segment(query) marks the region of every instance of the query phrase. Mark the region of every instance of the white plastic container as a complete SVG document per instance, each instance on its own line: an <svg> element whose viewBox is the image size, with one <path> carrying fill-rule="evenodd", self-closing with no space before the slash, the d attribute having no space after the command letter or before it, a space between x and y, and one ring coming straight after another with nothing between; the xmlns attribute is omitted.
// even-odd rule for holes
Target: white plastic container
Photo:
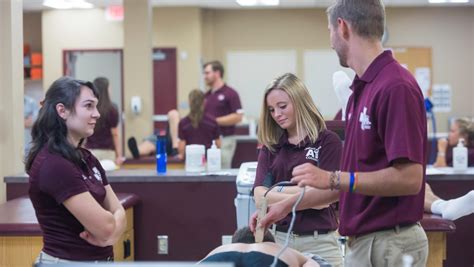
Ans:
<svg viewBox="0 0 474 267"><path fill-rule="evenodd" d="M210 172L220 171L221 169L221 150L216 146L215 141L216 140L213 140L212 145L207 151L207 171Z"/></svg>
<svg viewBox="0 0 474 267"><path fill-rule="evenodd" d="M204 172L205 170L205 146L203 145L198 145L195 144L191 145L187 145L185 151L185 171L188 172Z"/></svg>
<svg viewBox="0 0 474 267"><path fill-rule="evenodd" d="M254 120L253 118L249 120L249 136L256 137L257 135L257 127L255 119Z"/></svg>
<svg viewBox="0 0 474 267"><path fill-rule="evenodd" d="M468 166L468 155L467 148L463 146L464 140L465 139L460 138L458 143L456 147L453 148L453 167L455 172L463 172L467 170Z"/></svg>

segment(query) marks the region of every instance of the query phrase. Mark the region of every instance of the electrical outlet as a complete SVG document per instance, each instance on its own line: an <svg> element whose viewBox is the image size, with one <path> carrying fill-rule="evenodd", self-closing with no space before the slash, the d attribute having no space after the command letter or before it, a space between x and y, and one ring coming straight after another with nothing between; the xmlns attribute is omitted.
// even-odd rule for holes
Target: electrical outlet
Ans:
<svg viewBox="0 0 474 267"><path fill-rule="evenodd" d="M168 236L166 235L158 235L157 238L157 249L158 247L157 253L160 255L168 255Z"/></svg>

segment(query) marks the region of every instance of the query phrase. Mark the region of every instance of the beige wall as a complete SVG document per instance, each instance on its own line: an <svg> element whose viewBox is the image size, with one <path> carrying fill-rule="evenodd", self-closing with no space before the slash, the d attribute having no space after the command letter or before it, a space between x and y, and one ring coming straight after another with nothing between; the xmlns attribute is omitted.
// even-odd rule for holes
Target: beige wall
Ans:
<svg viewBox="0 0 474 267"><path fill-rule="evenodd" d="M193 88L198 88L200 83L201 63L200 64L201 56L202 35L201 18L201 9L190 7L188 8L155 8L153 16L153 43L154 47L175 47L177 52L178 100L178 106L187 105L188 94Z"/></svg>
<svg viewBox="0 0 474 267"><path fill-rule="evenodd" d="M62 66L63 62L62 53L63 49L115 48L123 48L123 22L106 22L102 8L91 10L49 11L43 12L42 20L43 28L44 76L44 88L46 88L63 73ZM153 34L152 41L153 47L177 47L178 103L187 103L187 95L190 90L199 86L200 81L201 35L201 10L197 8L154 8L152 27ZM133 95L137 89L143 95L152 94L152 88L147 89L125 88L126 92L125 95ZM134 128L151 128L151 118L133 124ZM144 138L145 133L134 131L139 134L138 139ZM126 117L133 116L126 111ZM146 120L150 121L150 125L146 125ZM130 136L127 129L126 138ZM128 101L124 103L128 108ZM182 53L187 54L184 58Z"/></svg>
<svg viewBox="0 0 474 267"><path fill-rule="evenodd" d="M41 12L28 12L23 14L23 29L24 43L30 44L31 50L33 52L42 52L42 16Z"/></svg>
<svg viewBox="0 0 474 267"><path fill-rule="evenodd" d="M297 74L303 78L303 51L307 49L330 49L326 15L323 9L236 10L218 10L187 7L183 8L154 8L153 17L153 47L176 47L178 55L178 103L183 107L190 89L200 86L201 60L219 59L225 63L225 55L228 50L283 49L296 49L298 54ZM453 89L453 112L437 114L440 131L446 131L447 116L474 115L474 108L471 104L474 100L474 53L474 7L465 8L387 8L387 20L390 36L388 46L429 46L433 48L433 71L434 83L450 83ZM102 10L87 11L46 11L43 16L43 47L45 59L45 85L49 85L53 80L62 74L62 50L68 48L119 48L123 46L123 26L120 22L104 22ZM182 57L183 51L188 57ZM181 110L184 115L187 110Z"/></svg>
<svg viewBox="0 0 474 267"><path fill-rule="evenodd" d="M124 97L125 133L125 137L134 136L139 137L149 135L153 130L153 126L150 120L153 113L153 104L152 89L153 85L152 36L152 17L153 15L150 0L124 0L124 7L125 11L124 18L124 38L123 61ZM133 114L130 102L133 96L137 96L141 98L141 110L139 114Z"/></svg>
<svg viewBox="0 0 474 267"><path fill-rule="evenodd" d="M22 10L22 6L21 1L10 1L0 1L0 103L0 197L0 205L4 202L6 198L5 185L3 181L3 177L16 174L21 173L24 168L22 163L24 135L23 120L23 59Z"/></svg>
<svg viewBox="0 0 474 267"><path fill-rule="evenodd" d="M474 116L473 102L474 94L474 34L473 30L474 22L474 7L468 8L421 8L413 9L403 8L389 9L387 13L387 25L389 29L389 39L388 44L394 46L423 46L432 47L433 83L450 84L452 88L452 111L448 113L437 113L438 131L446 131L448 118L452 116Z"/></svg>
<svg viewBox="0 0 474 267"><path fill-rule="evenodd" d="M433 48L433 71L434 83L448 83L452 85L453 91L453 110L450 114L440 113L437 119L440 131L446 131L448 116L474 115L473 101L474 95L474 83L473 79L474 67L474 29L474 7L466 8L387 8L387 23L390 35L388 46L427 46ZM203 20L205 47L213 47L213 53L204 50L205 54L210 54L225 62L226 52L230 50L282 49L297 49L298 57L298 75L303 78L303 65L302 54L305 49L330 49L326 15L324 9L279 9L277 10L207 10Z"/></svg>
<svg viewBox="0 0 474 267"><path fill-rule="evenodd" d="M106 22L103 9L94 9L92 10L51 10L43 12L42 21L43 30L42 31L42 42L44 61L44 74L43 85L46 90L52 82L63 75L63 50L68 49L89 49L112 48L123 48L123 26L122 22Z"/></svg>

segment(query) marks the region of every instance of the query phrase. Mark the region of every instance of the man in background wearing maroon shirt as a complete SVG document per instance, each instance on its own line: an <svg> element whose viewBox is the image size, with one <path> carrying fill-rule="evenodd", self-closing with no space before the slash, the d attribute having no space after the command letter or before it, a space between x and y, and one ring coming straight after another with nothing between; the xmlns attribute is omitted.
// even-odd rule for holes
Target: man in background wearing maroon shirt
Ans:
<svg viewBox="0 0 474 267"><path fill-rule="evenodd" d="M222 168L231 168L231 162L235 149L236 144L233 136L235 133L235 125L242 121L243 114L243 110L241 105L240 98L237 91L227 85L223 80L224 72L224 66L218 61L210 61L212 62L205 63L203 67L204 77L206 84L209 88L205 95L205 113L206 113L214 117L219 125L222 136L222 145L221 149L222 153Z"/></svg>
<svg viewBox="0 0 474 267"><path fill-rule="evenodd" d="M427 125L422 93L414 77L394 59L390 51L384 51L381 43L385 22L385 12L382 0L339 0L327 10L331 45L336 52L343 67L349 67L355 71L356 75L351 87L353 93L349 100L346 112L346 136L343 153L341 172L329 172L309 164L304 164L294 168L292 181L300 186L311 186L297 210L323 204L339 193L340 205L340 233L349 237L349 250L345 258L345 266L401 266L403 255L410 255L413 259L413 266L425 266L428 253L428 243L426 235L419 223L423 214L425 170L426 164ZM298 195L270 206L266 217L261 222L261 226L265 227L285 217L290 211ZM251 227L255 227L254 220Z"/></svg>

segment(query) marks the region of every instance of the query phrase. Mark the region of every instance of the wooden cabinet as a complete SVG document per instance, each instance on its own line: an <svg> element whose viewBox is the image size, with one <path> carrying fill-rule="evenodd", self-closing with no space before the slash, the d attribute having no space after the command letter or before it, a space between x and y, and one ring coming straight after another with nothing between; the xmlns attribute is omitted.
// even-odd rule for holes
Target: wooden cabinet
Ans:
<svg viewBox="0 0 474 267"><path fill-rule="evenodd" d="M0 267L29 267L33 265L43 246L43 241L41 236L0 236ZM128 224L125 232L113 248L114 252L114 261L134 261L134 241L133 218L133 207L126 210Z"/></svg>
<svg viewBox="0 0 474 267"><path fill-rule="evenodd" d="M126 209L127 224L127 228L122 236L114 246L114 261L134 261L134 240L133 217L133 209Z"/></svg>
<svg viewBox="0 0 474 267"><path fill-rule="evenodd" d="M40 252L43 246L43 240L39 226L30 200L25 197L12 200L0 205L0 267L31 267L34 263ZM133 207L138 201L137 195L119 193L117 196L126 210L127 226L125 232L113 248L115 261L133 261L135 257L134 252L134 211Z"/></svg>

